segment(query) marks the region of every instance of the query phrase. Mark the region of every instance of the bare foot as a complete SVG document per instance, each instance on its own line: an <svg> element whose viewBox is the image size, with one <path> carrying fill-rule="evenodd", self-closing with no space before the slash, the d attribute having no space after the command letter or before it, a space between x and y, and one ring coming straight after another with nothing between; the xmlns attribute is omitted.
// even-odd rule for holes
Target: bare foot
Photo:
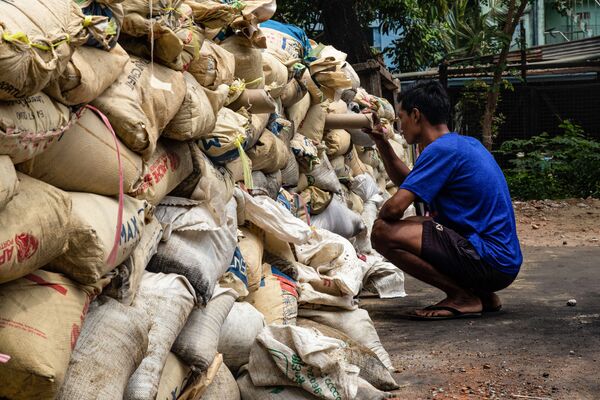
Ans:
<svg viewBox="0 0 600 400"><path fill-rule="evenodd" d="M462 313L480 313L483 307L480 298L474 295L465 294L460 296L448 297L434 305L437 306L451 307ZM421 317L440 317L451 316L454 314L447 310L434 310L422 309L420 310L414 310L414 315Z"/></svg>
<svg viewBox="0 0 600 400"><path fill-rule="evenodd" d="M483 312L492 312L499 311L502 307L502 303L499 297L494 293L478 293L478 295L481 300L483 307Z"/></svg>

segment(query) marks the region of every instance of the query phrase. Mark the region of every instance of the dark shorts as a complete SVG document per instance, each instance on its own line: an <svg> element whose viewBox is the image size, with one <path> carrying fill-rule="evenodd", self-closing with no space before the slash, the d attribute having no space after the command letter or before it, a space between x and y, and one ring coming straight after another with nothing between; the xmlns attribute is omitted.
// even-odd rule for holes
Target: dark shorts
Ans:
<svg viewBox="0 0 600 400"><path fill-rule="evenodd" d="M497 270L482 260L476 250L468 240L456 232L431 220L425 220L423 225L421 257L445 275L451 277L462 287L478 292L495 292L508 287L516 277Z"/></svg>

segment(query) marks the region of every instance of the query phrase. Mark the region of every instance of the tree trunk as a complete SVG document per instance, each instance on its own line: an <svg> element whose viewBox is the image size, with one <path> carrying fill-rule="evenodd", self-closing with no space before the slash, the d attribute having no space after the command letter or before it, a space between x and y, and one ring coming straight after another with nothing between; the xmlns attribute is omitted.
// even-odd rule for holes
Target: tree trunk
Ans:
<svg viewBox="0 0 600 400"><path fill-rule="evenodd" d="M485 110L482 122L482 128L483 144L491 152L493 140L492 136L493 118L495 114L499 97L502 78L502 75L506 68L506 63L512 40L513 35L517 25L525 10L528 0L509 0L507 20L502 32L507 36L507 40L503 47L494 71L492 84L488 91Z"/></svg>
<svg viewBox="0 0 600 400"><path fill-rule="evenodd" d="M371 51L369 39L360 24L354 5L355 0L326 0L321 2L321 18L324 28L325 42L332 45L337 49L347 54L347 61L352 64L366 61L373 58Z"/></svg>

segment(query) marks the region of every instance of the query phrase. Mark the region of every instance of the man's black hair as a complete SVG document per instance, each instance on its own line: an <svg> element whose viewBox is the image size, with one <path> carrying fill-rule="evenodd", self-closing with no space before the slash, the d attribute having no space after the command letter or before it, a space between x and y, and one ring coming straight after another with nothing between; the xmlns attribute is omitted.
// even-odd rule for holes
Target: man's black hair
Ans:
<svg viewBox="0 0 600 400"><path fill-rule="evenodd" d="M417 84L404 92L401 92L398 98L401 103L401 108L410 114L415 107L426 117L430 124L435 125L448 123L450 116L450 103L448 95L443 86L437 81L424 81Z"/></svg>

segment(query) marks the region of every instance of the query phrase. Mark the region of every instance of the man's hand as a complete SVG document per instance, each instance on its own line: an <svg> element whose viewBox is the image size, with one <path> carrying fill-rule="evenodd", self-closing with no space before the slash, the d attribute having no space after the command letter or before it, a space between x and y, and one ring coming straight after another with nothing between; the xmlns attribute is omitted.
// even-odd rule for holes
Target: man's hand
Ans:
<svg viewBox="0 0 600 400"><path fill-rule="evenodd" d="M373 122L373 128L363 128L362 131L370 136L373 141L377 142L386 141L387 139L385 129L381 123L381 121L377 113L374 112L370 114L372 118Z"/></svg>

